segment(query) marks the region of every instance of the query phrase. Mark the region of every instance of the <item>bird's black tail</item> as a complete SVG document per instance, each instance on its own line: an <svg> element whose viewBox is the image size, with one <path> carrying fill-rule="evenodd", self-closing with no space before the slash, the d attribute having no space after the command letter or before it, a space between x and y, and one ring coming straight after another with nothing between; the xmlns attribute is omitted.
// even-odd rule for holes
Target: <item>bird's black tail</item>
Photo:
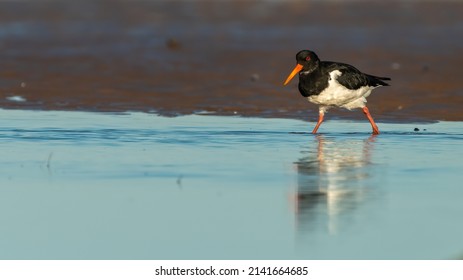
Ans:
<svg viewBox="0 0 463 280"><path fill-rule="evenodd" d="M390 78L386 77L380 77L376 76L368 75L369 81L371 85L376 86L389 86L389 84L383 81L387 81L391 80Z"/></svg>

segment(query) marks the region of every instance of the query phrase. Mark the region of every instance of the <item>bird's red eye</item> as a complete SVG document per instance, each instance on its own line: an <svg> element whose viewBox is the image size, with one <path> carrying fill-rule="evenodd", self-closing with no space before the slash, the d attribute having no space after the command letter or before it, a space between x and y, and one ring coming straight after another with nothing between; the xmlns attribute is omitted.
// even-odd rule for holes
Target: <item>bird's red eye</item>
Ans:
<svg viewBox="0 0 463 280"><path fill-rule="evenodd" d="M308 61L310 60L310 56L307 56L305 60Z"/></svg>

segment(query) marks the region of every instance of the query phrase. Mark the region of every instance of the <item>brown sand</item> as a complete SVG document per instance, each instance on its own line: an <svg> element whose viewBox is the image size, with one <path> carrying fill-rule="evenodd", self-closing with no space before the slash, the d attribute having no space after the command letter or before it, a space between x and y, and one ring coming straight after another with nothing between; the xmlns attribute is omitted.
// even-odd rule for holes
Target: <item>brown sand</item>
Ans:
<svg viewBox="0 0 463 280"><path fill-rule="evenodd" d="M463 39L463 2L380 1L374 2L241 1L90 1L65 1L35 2L35 1L0 2L0 108L112 111L154 111L167 115L187 114L208 111L216 114L270 117L284 117L313 120L317 119L317 108L299 95L296 80L284 88L282 83L295 64L295 53L301 49L309 48L317 52L321 59L350 63L368 74L392 77L391 87L376 89L370 97L368 105L374 117L380 121L402 121L463 120L463 87L461 74ZM333 110L327 118L364 118L360 111L352 112ZM26 101L11 100L11 96L22 96Z"/></svg>

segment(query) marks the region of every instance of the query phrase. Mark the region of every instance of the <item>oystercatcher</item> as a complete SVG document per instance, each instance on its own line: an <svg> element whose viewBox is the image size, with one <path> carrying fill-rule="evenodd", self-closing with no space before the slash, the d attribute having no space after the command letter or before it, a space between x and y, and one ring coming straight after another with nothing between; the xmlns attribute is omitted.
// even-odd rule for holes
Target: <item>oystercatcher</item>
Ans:
<svg viewBox="0 0 463 280"><path fill-rule="evenodd" d="M380 86L389 86L385 81L391 78L373 76L361 72L356 68L348 64L328 61L321 61L313 51L303 50L296 54L297 65L283 84L287 85L294 76L299 73L299 83L298 87L301 94L308 99L309 102L319 105L319 119L312 133L315 134L323 121L324 115L330 107L338 107L345 108L349 110L361 108L372 126L373 134L379 134L379 130L365 105L367 101L366 99L370 94L372 90Z"/></svg>

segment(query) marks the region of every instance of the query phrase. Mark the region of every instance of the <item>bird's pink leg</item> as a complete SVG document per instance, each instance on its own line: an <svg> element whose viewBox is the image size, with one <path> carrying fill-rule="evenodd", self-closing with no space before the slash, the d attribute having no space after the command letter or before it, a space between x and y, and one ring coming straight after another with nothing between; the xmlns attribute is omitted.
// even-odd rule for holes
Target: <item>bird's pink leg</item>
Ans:
<svg viewBox="0 0 463 280"><path fill-rule="evenodd" d="M373 132L371 133L375 135L379 134L379 130L377 125L375 123L367 107L366 106L362 108L362 109L364 113L368 119L372 127Z"/></svg>
<svg viewBox="0 0 463 280"><path fill-rule="evenodd" d="M315 127L312 132L312 134L316 134L318 129L323 121L324 119L324 112L320 111L319 116L319 118L317 123Z"/></svg>

